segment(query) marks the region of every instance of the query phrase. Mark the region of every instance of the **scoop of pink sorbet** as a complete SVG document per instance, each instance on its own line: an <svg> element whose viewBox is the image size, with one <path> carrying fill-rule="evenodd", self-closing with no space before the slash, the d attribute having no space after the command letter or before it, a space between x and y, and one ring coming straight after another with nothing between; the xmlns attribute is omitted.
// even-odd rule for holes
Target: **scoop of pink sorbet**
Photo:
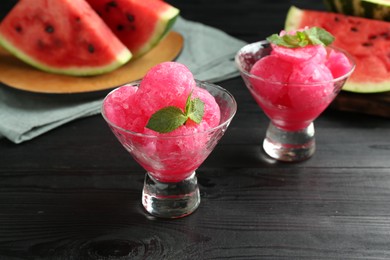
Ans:
<svg viewBox="0 0 390 260"><path fill-rule="evenodd" d="M163 62L151 68L142 80L137 94L139 100L142 100L142 104L138 107L141 109L144 116L149 117L154 113L160 109L167 106L175 106L180 108L184 108L188 96L196 85L193 75L189 69L185 65L175 62Z"/></svg>
<svg viewBox="0 0 390 260"><path fill-rule="evenodd" d="M187 124L165 135L180 135L203 131L208 128L214 127L218 125L220 120L220 112L219 107L214 98L207 90L196 87L196 83L191 72L185 65L175 62L163 62L150 69L140 83L138 88L133 86L127 85L121 87L106 98L105 103L106 116L114 123L122 128L136 132L154 135L160 134L145 127L148 121L153 114L162 108L169 106L175 106L184 110L188 96L192 93L192 98L200 98L205 104L205 111L203 119L200 124Z"/></svg>

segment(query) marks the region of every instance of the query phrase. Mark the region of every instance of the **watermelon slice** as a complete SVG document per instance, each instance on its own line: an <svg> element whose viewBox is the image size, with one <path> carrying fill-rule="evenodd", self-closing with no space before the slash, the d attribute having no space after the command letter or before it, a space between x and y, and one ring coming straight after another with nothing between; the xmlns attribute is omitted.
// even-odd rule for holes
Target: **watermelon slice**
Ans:
<svg viewBox="0 0 390 260"><path fill-rule="evenodd" d="M285 26L285 30L294 30L308 26L318 26L324 28L335 36L334 46L344 49L352 55L356 63L356 69L343 88L343 90L362 93L369 93L390 91L390 23L382 21L358 17L348 16L336 13L299 9L293 6L288 10Z"/></svg>
<svg viewBox="0 0 390 260"><path fill-rule="evenodd" d="M126 63L131 57L131 53L117 38L88 4L83 0L20 0L7 15L0 25L0 44L6 49L22 60L31 65L45 71L56 73L74 75L93 75L111 71Z"/></svg>
<svg viewBox="0 0 390 260"><path fill-rule="evenodd" d="M167 33L174 23L179 14L179 10L165 2L161 0L86 0L92 7L102 18L115 34L129 49L135 58L145 53L157 44Z"/></svg>

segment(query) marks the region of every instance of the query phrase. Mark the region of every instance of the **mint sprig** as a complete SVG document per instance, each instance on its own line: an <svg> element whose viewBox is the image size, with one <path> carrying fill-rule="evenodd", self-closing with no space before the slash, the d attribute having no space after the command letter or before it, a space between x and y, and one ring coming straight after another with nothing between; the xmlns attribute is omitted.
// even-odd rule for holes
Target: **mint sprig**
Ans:
<svg viewBox="0 0 390 260"><path fill-rule="evenodd" d="M308 45L322 45L327 46L331 44L334 40L334 36L324 29L319 27L313 27L302 31L298 31L294 34L286 34L280 37L278 34L274 34L266 38L268 41L274 44L290 48L304 47Z"/></svg>
<svg viewBox="0 0 390 260"><path fill-rule="evenodd" d="M168 133L173 131L186 123L190 119L196 123L200 123L203 117L204 113L204 103L200 98L191 99L192 91L188 96L185 107L184 112L180 108L173 106L168 106L161 109L154 113L149 120L146 127L157 132L162 133Z"/></svg>

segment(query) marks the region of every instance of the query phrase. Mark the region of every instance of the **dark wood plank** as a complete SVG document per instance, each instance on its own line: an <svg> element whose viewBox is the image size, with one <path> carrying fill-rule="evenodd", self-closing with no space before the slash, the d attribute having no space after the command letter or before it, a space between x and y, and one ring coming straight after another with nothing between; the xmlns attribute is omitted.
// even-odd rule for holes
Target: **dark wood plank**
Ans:
<svg viewBox="0 0 390 260"><path fill-rule="evenodd" d="M332 104L333 108L343 111L348 111L377 116L381 116L383 117L390 118L390 92L376 93L369 94L353 93L346 92L342 91L337 97Z"/></svg>
<svg viewBox="0 0 390 260"><path fill-rule="evenodd" d="M389 209L390 181L387 170L377 169L355 172L345 169L326 169L308 168L304 170L244 168L230 169L202 167L198 172L202 193L202 204L196 212L187 218L171 221L149 218L142 210L139 202L142 183L142 173L122 177L123 187L119 188L116 183L106 183L107 176L89 177L95 180L92 188L91 181L82 183L77 187L59 189L51 185L59 181L55 176L47 175L48 181L34 187L3 185L0 196L3 213L0 217L0 221L7 224L0 227L0 249L4 257L23 257L27 254L33 258L46 259L94 259L101 257L137 256L141 259L146 256L150 259L199 259L230 258L257 259L261 257L284 257L306 259L336 258L342 255L352 259L367 259L371 256L389 257L390 253L385 248L389 230Z"/></svg>

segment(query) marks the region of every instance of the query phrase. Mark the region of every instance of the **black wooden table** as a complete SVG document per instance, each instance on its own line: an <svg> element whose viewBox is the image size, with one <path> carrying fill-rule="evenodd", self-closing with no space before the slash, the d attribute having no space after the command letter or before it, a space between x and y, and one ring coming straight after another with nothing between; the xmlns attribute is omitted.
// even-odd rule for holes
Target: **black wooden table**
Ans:
<svg viewBox="0 0 390 260"><path fill-rule="evenodd" d="M307 161L294 164L276 162L265 155L261 146L268 120L255 103L239 77L218 83L233 93L239 105L238 113L221 142L197 172L200 185L202 201L197 211L188 217L174 220L157 219L145 214L141 204L141 194L144 172L125 151L108 128L100 115L75 121L25 143L17 145L0 138L0 259L390 259L390 119L337 111L328 108L315 122L318 148L315 155ZM283 28L286 12L291 4L306 8L324 9L321 1L199 0L174 1L170 2L181 9L183 17L209 24L246 41L257 41Z"/></svg>

